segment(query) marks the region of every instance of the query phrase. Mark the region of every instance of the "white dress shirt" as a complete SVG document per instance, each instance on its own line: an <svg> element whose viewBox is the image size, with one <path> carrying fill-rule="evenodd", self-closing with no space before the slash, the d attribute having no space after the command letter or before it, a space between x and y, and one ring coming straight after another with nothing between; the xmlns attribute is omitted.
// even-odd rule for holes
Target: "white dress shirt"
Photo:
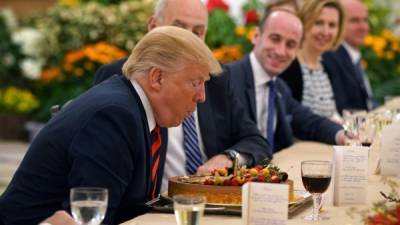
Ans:
<svg viewBox="0 0 400 225"><path fill-rule="evenodd" d="M140 99L144 108L146 114L149 130L149 134L155 128L156 124L152 108L147 97L145 93L141 87L135 80L131 80L131 82L134 88L139 96Z"/></svg>
<svg viewBox="0 0 400 225"><path fill-rule="evenodd" d="M263 136L267 138L267 128L268 108L268 104L269 88L267 84L270 80L274 80L277 78L270 77L263 68L255 56L254 52L250 52L250 61L252 69L254 76L255 94L256 100L256 107L257 125L259 129ZM274 121L274 125L273 127L275 131L277 123L277 114L275 110ZM278 95L275 96L278 98Z"/></svg>
<svg viewBox="0 0 400 225"><path fill-rule="evenodd" d="M183 142L183 130L182 125L178 125L180 126L169 128L168 131L168 139L167 152L164 171L161 189L161 193L168 191L168 178L174 176L188 175L187 174L185 166L186 162L186 157ZM204 151L204 146L199 126L198 116L197 110L193 113L196 123L196 127L199 143L201 153L203 162L207 161L207 157Z"/></svg>

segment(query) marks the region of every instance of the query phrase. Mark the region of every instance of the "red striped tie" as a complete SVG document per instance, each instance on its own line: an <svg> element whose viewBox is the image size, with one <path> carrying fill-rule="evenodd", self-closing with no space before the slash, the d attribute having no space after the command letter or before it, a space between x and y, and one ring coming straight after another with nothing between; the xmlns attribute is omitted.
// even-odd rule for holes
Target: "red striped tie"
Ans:
<svg viewBox="0 0 400 225"><path fill-rule="evenodd" d="M150 135L151 139L151 151L152 159L151 182L151 199L155 198L156 194L156 189L158 180L157 173L159 164L160 156L159 152L161 144L161 141L160 128L157 124L156 126L152 131Z"/></svg>

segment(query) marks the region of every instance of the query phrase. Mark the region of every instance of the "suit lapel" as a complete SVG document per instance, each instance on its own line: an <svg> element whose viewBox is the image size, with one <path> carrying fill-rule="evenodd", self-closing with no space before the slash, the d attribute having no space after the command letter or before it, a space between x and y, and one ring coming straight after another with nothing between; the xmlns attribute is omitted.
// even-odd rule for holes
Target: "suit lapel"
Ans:
<svg viewBox="0 0 400 225"><path fill-rule="evenodd" d="M356 75L355 67L351 60L351 57L343 46L339 46L341 47L338 49L340 57L344 60L340 60L339 63L340 61L344 62L346 70L347 74L349 74L348 76L354 81L359 84L364 81L361 81L358 75L357 77Z"/></svg>
<svg viewBox="0 0 400 225"><path fill-rule="evenodd" d="M151 170L152 166L151 153L151 147L150 132L146 132L144 135L145 140L146 164L146 176L147 178L146 193L148 193L147 197L150 197L151 189ZM136 101L142 116L142 124L143 128L147 131L149 131L149 129L146 114L143 106L139 96L134 88L132 84L129 80L122 76L118 76L128 87ZM159 177L162 178L162 176Z"/></svg>
<svg viewBox="0 0 400 225"><path fill-rule="evenodd" d="M212 100L208 99L203 103L197 104L198 118L199 122L199 126L202 137L206 137L207 138L202 138L206 155L209 157L214 154L213 153L209 151L214 151L217 149L216 142L216 130L215 123L213 122L208 122L210 121L214 121L214 117L213 112L211 108L211 101ZM206 96L211 96L208 86L213 84L212 83L208 83L206 86ZM207 82L213 82L211 80Z"/></svg>
<svg viewBox="0 0 400 225"><path fill-rule="evenodd" d="M362 75L363 74L358 74L358 70L357 72L355 66L353 63L350 56L347 51L343 46L340 46L339 50L338 48L339 54L343 59L344 60L339 60L339 62L341 61L345 63L346 71L343 71L348 74L347 76L351 78L359 86L360 86L364 96L368 96L367 91L365 87L364 82Z"/></svg>
<svg viewBox="0 0 400 225"><path fill-rule="evenodd" d="M248 54L243 60L242 63L243 71L245 75L246 91L246 97L249 103L250 110L250 114L253 120L257 122L256 109L255 90L253 72L251 67L250 58Z"/></svg>

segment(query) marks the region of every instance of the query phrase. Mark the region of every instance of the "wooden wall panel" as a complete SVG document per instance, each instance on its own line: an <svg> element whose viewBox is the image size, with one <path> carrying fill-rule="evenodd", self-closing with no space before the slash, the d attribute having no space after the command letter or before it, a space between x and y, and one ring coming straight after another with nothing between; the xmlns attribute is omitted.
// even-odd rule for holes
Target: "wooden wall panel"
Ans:
<svg viewBox="0 0 400 225"><path fill-rule="evenodd" d="M14 10L15 14L20 18L22 18L33 14L36 12L42 11L49 7L53 5L58 1L56 0L0 0L0 8L7 7L9 7Z"/></svg>

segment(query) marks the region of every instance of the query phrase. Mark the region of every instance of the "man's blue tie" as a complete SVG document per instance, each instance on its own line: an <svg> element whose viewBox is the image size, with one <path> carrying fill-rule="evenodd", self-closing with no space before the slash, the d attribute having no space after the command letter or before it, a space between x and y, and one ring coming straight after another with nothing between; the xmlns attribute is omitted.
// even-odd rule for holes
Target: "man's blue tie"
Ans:
<svg viewBox="0 0 400 225"><path fill-rule="evenodd" d="M274 149L274 128L275 108L275 101L276 95L275 82L272 80L267 83L269 87L268 104L268 109L267 128L267 137L269 144L270 142L271 149Z"/></svg>
<svg viewBox="0 0 400 225"><path fill-rule="evenodd" d="M195 120L193 114L189 114L191 115L186 118L185 118L182 125L184 134L184 146L186 158L186 165L185 167L188 174L195 174L199 166L202 165L202 159L200 150L199 145L198 137L197 133Z"/></svg>

